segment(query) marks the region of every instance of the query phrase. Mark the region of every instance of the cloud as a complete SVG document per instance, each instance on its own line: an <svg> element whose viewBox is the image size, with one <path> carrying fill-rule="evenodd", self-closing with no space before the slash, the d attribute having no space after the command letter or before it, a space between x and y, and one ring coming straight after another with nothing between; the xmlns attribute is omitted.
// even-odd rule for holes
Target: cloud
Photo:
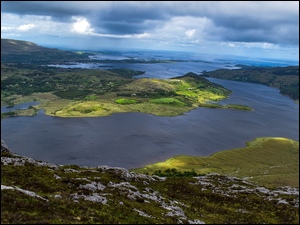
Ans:
<svg viewBox="0 0 300 225"><path fill-rule="evenodd" d="M147 33L137 34L116 34L98 33L94 32L94 30L91 26L89 22L86 18L82 17L73 17L72 19L76 21L72 24L71 31L72 32L76 32L74 33L89 35L101 37L120 38L146 38L151 36Z"/></svg>
<svg viewBox="0 0 300 225"><path fill-rule="evenodd" d="M265 49L278 49L279 47L278 45L264 42L222 42L221 44L222 46L226 46L234 48L248 48Z"/></svg>
<svg viewBox="0 0 300 225"><path fill-rule="evenodd" d="M188 38L191 38L195 35L196 29L188 29L188 31L187 29L185 33Z"/></svg>
<svg viewBox="0 0 300 225"><path fill-rule="evenodd" d="M32 24L25 24L18 27L17 30L22 31L20 32L25 32L30 30L36 27L36 25L35 25L31 23Z"/></svg>
<svg viewBox="0 0 300 225"><path fill-rule="evenodd" d="M1 32L12 31L14 30L14 27L11 27L1 26Z"/></svg>
<svg viewBox="0 0 300 225"><path fill-rule="evenodd" d="M26 35L33 31L32 36L41 35L57 36L69 38L74 37L78 38L105 39L105 43L110 43L114 46L117 42L127 45L122 40L133 40L129 43L135 46L156 47L160 48L165 47L188 46L192 49L202 49L208 46L225 46L231 49L241 48L245 49L249 48L274 49L283 46L294 46L299 50L299 2L295 1L176 1L53 1L1 1L1 32L6 35L11 35L15 34Z"/></svg>
<svg viewBox="0 0 300 225"><path fill-rule="evenodd" d="M174 17L169 20L164 21L160 26L150 32L149 39L163 41L167 41L168 45L181 44L179 45L184 46L192 44L202 43L207 39L212 39L206 31L207 27L211 26L211 21L207 18L197 18L190 16L177 16L179 17Z"/></svg>
<svg viewBox="0 0 300 225"><path fill-rule="evenodd" d="M71 31L76 33L85 34L89 34L93 33L93 29L92 29L90 24L86 18L82 17L73 17L73 18L76 22L72 24L72 28Z"/></svg>

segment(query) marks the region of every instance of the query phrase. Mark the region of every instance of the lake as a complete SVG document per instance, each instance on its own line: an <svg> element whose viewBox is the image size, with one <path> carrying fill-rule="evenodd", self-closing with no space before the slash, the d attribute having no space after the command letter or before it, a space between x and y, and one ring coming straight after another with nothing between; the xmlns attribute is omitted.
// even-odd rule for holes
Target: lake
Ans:
<svg viewBox="0 0 300 225"><path fill-rule="evenodd" d="M233 91L228 99L221 101L222 104L242 104L252 107L254 111L242 111L231 109L221 109L199 108L175 117L161 117L140 113L125 113L115 114L107 117L89 118L63 118L47 116L41 110L36 117L15 117L7 118L1 121L1 138L16 153L36 159L57 164L75 164L81 166L93 166L104 165L131 168L143 167L147 164L165 160L176 155L207 156L218 151L245 146L245 143L259 137L286 137L299 141L299 105L287 97L279 94L279 90L264 85L208 78L211 82L216 82Z"/></svg>

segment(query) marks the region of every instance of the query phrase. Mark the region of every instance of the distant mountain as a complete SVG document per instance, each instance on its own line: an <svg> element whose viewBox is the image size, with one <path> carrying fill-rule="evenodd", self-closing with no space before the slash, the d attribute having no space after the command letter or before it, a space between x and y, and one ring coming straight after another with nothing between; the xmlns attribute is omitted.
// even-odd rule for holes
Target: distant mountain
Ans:
<svg viewBox="0 0 300 225"><path fill-rule="evenodd" d="M89 60L88 53L80 53L76 52L59 50L60 49L42 47L32 42L24 41L20 40L6 39L1 39L1 63L13 63L32 64L36 64L55 63L72 61L77 60L75 61L82 60Z"/></svg>
<svg viewBox="0 0 300 225"><path fill-rule="evenodd" d="M241 67L241 69L227 70L229 69L219 69L214 71L204 72L203 73L204 76L230 80L241 81L255 83L264 84L272 87L279 88L281 94L286 95L295 100L299 100L299 66L275 67L258 67L252 66L236 65Z"/></svg>

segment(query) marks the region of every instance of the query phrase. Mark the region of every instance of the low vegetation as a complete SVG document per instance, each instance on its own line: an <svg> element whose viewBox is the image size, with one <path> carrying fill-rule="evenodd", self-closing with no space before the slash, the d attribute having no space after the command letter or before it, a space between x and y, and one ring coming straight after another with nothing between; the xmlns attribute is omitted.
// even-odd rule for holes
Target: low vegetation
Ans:
<svg viewBox="0 0 300 225"><path fill-rule="evenodd" d="M167 170L163 173L156 173L161 176L134 173L122 168L104 166L92 167L80 167L76 165L58 165L34 160L30 158L14 154L2 141L1 152L1 224L10 224L28 223L33 224L123 224L256 224L299 224L299 188L287 187L278 187L270 189L252 183L247 180L212 173L207 175L195 176L195 171L185 172L180 172L174 169Z"/></svg>

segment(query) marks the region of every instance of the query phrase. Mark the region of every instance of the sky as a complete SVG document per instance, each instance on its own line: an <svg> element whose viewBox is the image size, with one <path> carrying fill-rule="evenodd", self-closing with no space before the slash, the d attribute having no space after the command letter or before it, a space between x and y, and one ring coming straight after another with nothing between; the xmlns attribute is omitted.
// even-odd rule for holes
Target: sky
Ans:
<svg viewBox="0 0 300 225"><path fill-rule="evenodd" d="M1 1L1 38L5 38L30 41L46 47L56 47L64 49L85 50L132 50L136 49L147 50L161 50L195 52L202 54L231 55L236 56L268 58L290 60L299 62L299 1Z"/></svg>

